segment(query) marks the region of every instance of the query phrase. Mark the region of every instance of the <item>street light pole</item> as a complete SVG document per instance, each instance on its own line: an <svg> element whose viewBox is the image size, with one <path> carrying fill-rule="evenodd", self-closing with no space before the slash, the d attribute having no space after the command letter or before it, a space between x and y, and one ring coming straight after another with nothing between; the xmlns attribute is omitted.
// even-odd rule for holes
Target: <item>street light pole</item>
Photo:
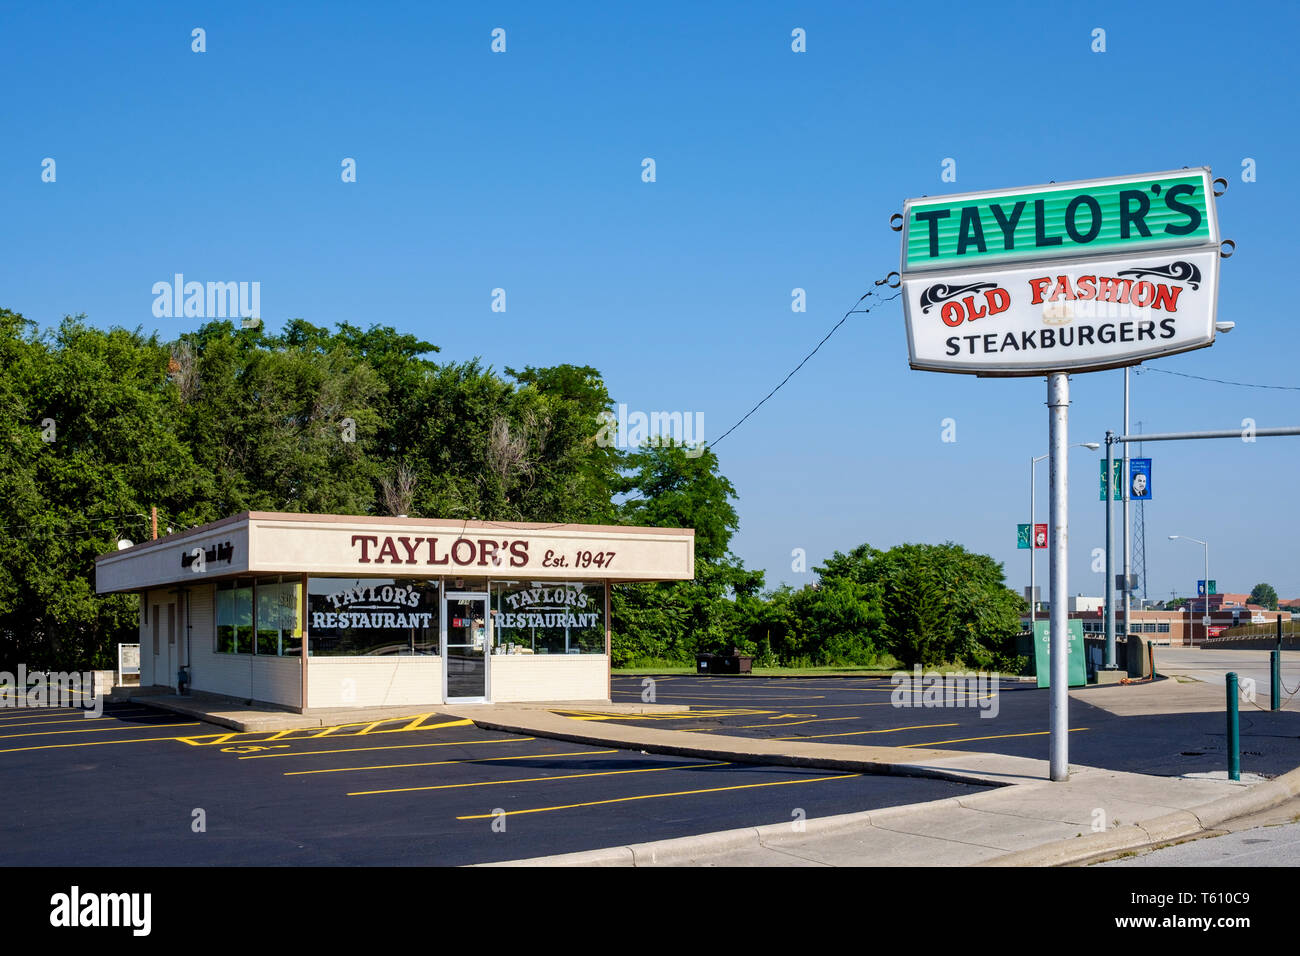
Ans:
<svg viewBox="0 0 1300 956"><path fill-rule="evenodd" d="M1130 578L1131 574L1130 557L1130 536L1129 485L1130 481L1128 451L1125 444L1121 460L1120 486L1122 499L1123 571L1123 631L1126 641L1131 630L1130 617ZM1124 435L1129 434L1129 366L1124 368L1124 399L1123 404L1124 426Z"/></svg>
<svg viewBox="0 0 1300 956"><path fill-rule="evenodd" d="M1209 601L1210 591L1210 581L1208 569L1208 543L1203 543L1204 551L1205 599L1204 603L1205 609L1203 620L1203 645L1208 639L1208 631L1210 619Z"/></svg>
<svg viewBox="0 0 1300 956"><path fill-rule="evenodd" d="M1036 567L1036 496L1035 467L1038 462L1047 459L1051 455L1044 455L1031 458L1031 511L1030 534L1030 591L1028 601L1030 607L1031 633L1033 629L1033 622L1036 618L1037 604L1034 594ZM1100 444L1095 442L1074 443L1071 447L1083 447L1094 451L1099 449Z"/></svg>
<svg viewBox="0 0 1300 956"><path fill-rule="evenodd" d="M1047 459L1048 455L1031 458L1031 486L1030 559L1030 592L1028 597L1030 608L1030 631L1033 631L1036 619L1037 605L1035 590L1036 552L1037 548L1036 540L1036 494L1035 467L1038 462Z"/></svg>
<svg viewBox="0 0 1300 956"><path fill-rule="evenodd" d="M1204 576L1203 607L1204 613L1202 622L1203 626L1203 644L1208 639L1209 617L1209 601L1210 581L1208 569L1208 543L1188 536L1170 535L1169 540L1175 540L1182 538L1202 545L1204 550ZM1194 624L1189 635L1191 639L1191 645L1195 648L1194 637Z"/></svg>
<svg viewBox="0 0 1300 956"><path fill-rule="evenodd" d="M1116 669L1116 644L1112 547L1113 541L1112 521L1113 479L1113 431L1108 430L1106 434L1106 455L1104 469L1105 549L1105 585L1104 589L1105 611L1105 652L1104 665L1107 670Z"/></svg>

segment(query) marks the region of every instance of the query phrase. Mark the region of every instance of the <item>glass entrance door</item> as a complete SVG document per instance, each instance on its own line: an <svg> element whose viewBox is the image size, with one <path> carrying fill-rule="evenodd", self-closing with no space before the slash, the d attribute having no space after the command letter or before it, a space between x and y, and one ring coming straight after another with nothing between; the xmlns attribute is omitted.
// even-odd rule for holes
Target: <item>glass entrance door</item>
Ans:
<svg viewBox="0 0 1300 956"><path fill-rule="evenodd" d="M491 639L488 626L487 594L472 592L447 592L443 602L443 624L444 700L486 700L486 669Z"/></svg>

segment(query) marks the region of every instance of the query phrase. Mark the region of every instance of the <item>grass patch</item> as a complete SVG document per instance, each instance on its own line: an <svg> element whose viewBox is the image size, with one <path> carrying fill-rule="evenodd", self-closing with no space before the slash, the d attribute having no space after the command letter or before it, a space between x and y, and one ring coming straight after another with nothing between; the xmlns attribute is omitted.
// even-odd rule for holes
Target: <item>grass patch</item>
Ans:
<svg viewBox="0 0 1300 956"><path fill-rule="evenodd" d="M862 666L819 666L805 667L795 666L753 667L751 675L731 675L719 674L699 675L719 677L731 676L780 677L810 677L829 676L852 677L888 677L899 671L911 672L892 658L886 658L874 667ZM696 666L682 664L678 662L662 662L650 660L635 662L625 666L612 668L612 674L622 676L663 675L696 675ZM936 671L943 673L966 673L977 669L966 665L952 663L923 668L925 672Z"/></svg>

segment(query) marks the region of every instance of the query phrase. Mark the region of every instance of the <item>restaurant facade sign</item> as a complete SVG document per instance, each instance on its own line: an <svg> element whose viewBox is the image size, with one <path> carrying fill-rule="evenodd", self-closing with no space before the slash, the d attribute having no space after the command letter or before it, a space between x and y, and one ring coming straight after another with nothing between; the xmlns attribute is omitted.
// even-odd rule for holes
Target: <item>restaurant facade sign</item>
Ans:
<svg viewBox="0 0 1300 956"><path fill-rule="evenodd" d="M912 200L904 204L902 286L912 368L982 375L1016 376L1110 368L1211 345L1214 339L1220 252L1220 240L1209 169L1201 169Z"/></svg>
<svg viewBox="0 0 1300 956"><path fill-rule="evenodd" d="M100 593L248 574L372 575L426 579L449 577L569 581L582 579L620 581L689 580L694 577L694 533L690 529L367 517L248 512L203 528L100 556L96 564L96 587Z"/></svg>

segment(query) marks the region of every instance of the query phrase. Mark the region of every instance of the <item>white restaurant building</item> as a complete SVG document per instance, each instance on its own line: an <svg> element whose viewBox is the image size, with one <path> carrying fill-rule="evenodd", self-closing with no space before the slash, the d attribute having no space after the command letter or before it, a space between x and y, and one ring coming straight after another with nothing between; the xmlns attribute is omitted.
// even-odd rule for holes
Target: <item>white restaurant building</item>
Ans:
<svg viewBox="0 0 1300 956"><path fill-rule="evenodd" d="M686 529L248 512L101 556L96 561L96 592L140 594L140 684L176 689L183 673L191 690L303 711L325 708L436 704L475 701L609 700L611 582L690 580L694 575L694 530Z"/></svg>

